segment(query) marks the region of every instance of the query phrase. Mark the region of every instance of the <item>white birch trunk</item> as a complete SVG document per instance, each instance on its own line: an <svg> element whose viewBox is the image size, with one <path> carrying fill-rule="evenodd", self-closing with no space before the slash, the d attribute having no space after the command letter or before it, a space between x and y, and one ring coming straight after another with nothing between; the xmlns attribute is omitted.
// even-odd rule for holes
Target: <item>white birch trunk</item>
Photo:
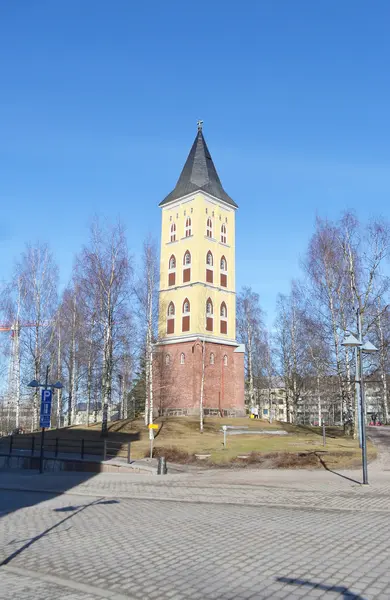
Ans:
<svg viewBox="0 0 390 600"><path fill-rule="evenodd" d="M204 393L205 371L205 339L203 339L202 348L202 374L201 378L200 401L200 416L199 414L200 422L200 432L203 433L204 427L204 406L203 408L204 400Z"/></svg>
<svg viewBox="0 0 390 600"><path fill-rule="evenodd" d="M380 351L380 374L382 385L382 399L383 419L386 425L389 420L388 399L387 389L386 368L386 363L385 348L386 346L382 323L380 305L380 299L378 302L378 309L377 322L379 334L380 344L379 353Z"/></svg>

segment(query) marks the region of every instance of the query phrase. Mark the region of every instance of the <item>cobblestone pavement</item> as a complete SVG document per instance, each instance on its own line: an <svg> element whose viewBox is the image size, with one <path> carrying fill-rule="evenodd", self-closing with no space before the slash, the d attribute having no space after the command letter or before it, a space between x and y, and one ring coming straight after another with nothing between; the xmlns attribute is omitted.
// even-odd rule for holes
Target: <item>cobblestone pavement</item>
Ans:
<svg viewBox="0 0 390 600"><path fill-rule="evenodd" d="M58 476L0 473L0 484L3 488L0 497L1 581L0 598L9 600L56 599L60 600L137 599L230 600L320 598L380 600L390 598L390 559L388 548L390 478L388 473L373 474L373 484L368 488L356 484L353 477L346 479L326 472L218 472L157 478L148 476L103 474L87 479L79 474ZM70 490L58 496L48 493L19 491L35 488Z"/></svg>
<svg viewBox="0 0 390 600"><path fill-rule="evenodd" d="M255 470L217 470L160 477L136 474L103 473L96 475L76 474L32 474L28 472L0 472L0 489L43 490L55 492L71 491L80 495L135 499L166 500L181 502L223 504L227 503L250 506L285 506L301 508L305 507L330 510L366 510L372 512L390 512L390 471L379 471L370 466L369 472L370 486L363 486L359 484L361 472L347 471L339 475L321 470L307 471Z"/></svg>

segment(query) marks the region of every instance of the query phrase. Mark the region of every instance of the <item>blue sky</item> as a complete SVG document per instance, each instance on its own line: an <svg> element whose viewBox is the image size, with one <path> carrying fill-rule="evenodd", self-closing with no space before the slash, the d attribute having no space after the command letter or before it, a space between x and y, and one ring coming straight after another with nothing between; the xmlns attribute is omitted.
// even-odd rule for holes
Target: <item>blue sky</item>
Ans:
<svg viewBox="0 0 390 600"><path fill-rule="evenodd" d="M7 278L26 241L44 240L49 242L59 262L62 286L70 276L73 257L87 238L88 225L95 213L110 220L120 216L128 228L129 247L136 258L149 231L159 239L160 221L159 201L173 188L195 136L197 118L203 118L205 136L225 189L240 205L237 221L237 286L251 285L259 294L271 322L277 293L288 291L291 278L299 275L299 263L318 215L336 219L345 208L354 208L362 219L388 214L390 145L389 108L390 104L389 43L390 4L386 1L336 0L255 1L203 0L189 4L183 1L73 0L18 0L0 4L0 281Z"/></svg>

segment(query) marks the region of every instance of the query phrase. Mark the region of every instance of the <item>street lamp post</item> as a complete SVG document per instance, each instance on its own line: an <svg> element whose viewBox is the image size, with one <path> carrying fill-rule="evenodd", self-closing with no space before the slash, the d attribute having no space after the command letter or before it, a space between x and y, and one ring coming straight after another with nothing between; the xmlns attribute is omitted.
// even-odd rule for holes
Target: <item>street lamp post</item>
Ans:
<svg viewBox="0 0 390 600"><path fill-rule="evenodd" d="M363 484L368 485L367 449L366 432L365 399L363 376L363 370L362 353L372 353L377 352L377 348L372 343L368 342L363 343L360 325L360 312L358 309L357 313L359 326L359 339L350 333L345 339L342 344L344 347L355 348L356 352L356 362L355 385L360 387L359 417L359 436L361 445L362 455Z"/></svg>
<svg viewBox="0 0 390 600"><path fill-rule="evenodd" d="M48 381L50 367L49 364L46 368L45 384L40 383L36 380L32 380L28 385L28 387L37 388L43 388L43 390L48 390L49 388L54 389L62 389L63 387L62 382L58 381L54 384L49 384ZM44 437L45 427L41 427L40 455L39 468L40 473L43 473L44 449Z"/></svg>

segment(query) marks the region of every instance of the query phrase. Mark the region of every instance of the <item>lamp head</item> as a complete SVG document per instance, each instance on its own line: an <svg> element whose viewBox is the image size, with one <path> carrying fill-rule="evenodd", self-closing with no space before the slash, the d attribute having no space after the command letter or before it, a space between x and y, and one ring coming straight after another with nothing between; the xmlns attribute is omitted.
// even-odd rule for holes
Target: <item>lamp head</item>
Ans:
<svg viewBox="0 0 390 600"><path fill-rule="evenodd" d="M61 389L63 388L63 384L59 381L57 381L52 387L56 389Z"/></svg>
<svg viewBox="0 0 390 600"><path fill-rule="evenodd" d="M32 380L28 385L28 387L36 388L39 387L39 384L37 380Z"/></svg>
<svg viewBox="0 0 390 600"><path fill-rule="evenodd" d="M364 353L374 353L378 351L378 350L371 342L367 341L363 344L363 345L361 349Z"/></svg>
<svg viewBox="0 0 390 600"><path fill-rule="evenodd" d="M349 334L344 340L341 345L345 347L356 348L360 347L363 345L362 344L356 337L351 334Z"/></svg>

